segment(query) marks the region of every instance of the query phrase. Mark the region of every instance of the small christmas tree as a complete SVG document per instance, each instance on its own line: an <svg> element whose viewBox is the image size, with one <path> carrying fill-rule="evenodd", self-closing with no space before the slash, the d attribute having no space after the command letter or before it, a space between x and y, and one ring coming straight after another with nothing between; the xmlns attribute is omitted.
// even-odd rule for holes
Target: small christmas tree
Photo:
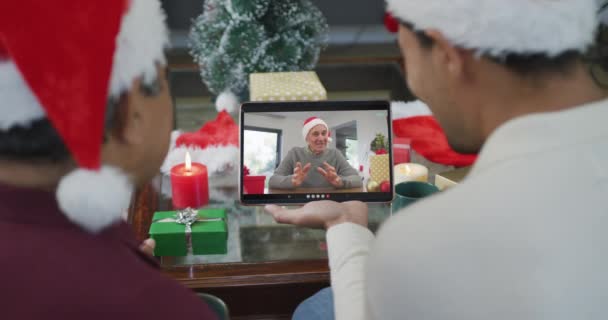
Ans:
<svg viewBox="0 0 608 320"><path fill-rule="evenodd" d="M377 133L375 137L372 141L370 145L370 149L374 152L376 153L377 151L382 149L386 151L388 150L388 147L386 137L382 134L381 133Z"/></svg>
<svg viewBox="0 0 608 320"><path fill-rule="evenodd" d="M203 13L193 23L189 37L190 52L200 67L203 81L212 93L220 96L216 102L218 109L229 109L234 106L220 105L220 101L224 104L236 103L248 99L248 88L249 74L256 72L275 72L312 70L317 63L321 49L326 45L328 37L328 25L322 13L308 0L205 0Z"/></svg>

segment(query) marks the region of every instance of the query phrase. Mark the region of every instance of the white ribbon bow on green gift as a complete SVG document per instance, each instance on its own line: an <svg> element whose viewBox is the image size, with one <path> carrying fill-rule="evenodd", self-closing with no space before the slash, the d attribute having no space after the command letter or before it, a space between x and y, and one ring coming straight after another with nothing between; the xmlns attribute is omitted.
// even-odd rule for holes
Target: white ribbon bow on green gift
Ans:
<svg viewBox="0 0 608 320"><path fill-rule="evenodd" d="M156 221L156 223L176 223L185 225L185 229L187 248L189 254L192 253L192 243L191 239L192 225L198 222L204 222L223 221L223 218L201 218L198 214L198 210L189 207L182 210L177 211L173 218L167 218Z"/></svg>

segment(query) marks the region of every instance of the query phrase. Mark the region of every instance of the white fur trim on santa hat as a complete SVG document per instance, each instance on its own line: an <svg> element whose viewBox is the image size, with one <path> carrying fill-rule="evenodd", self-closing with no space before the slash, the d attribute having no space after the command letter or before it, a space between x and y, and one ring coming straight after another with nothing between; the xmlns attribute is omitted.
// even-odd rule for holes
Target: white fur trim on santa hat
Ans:
<svg viewBox="0 0 608 320"><path fill-rule="evenodd" d="M16 66L12 61L0 61L0 112L2 115L0 118L0 130L7 130L15 126L29 126L32 121L43 118L46 114L43 109L37 98L33 95Z"/></svg>
<svg viewBox="0 0 608 320"><path fill-rule="evenodd" d="M82 169L77 169L62 178L59 184L56 195L60 208L69 219L89 232L96 233L118 221L122 218L124 211L128 209L131 198L133 187L127 175L117 168L106 166L102 166L99 171L94 171Z"/></svg>
<svg viewBox="0 0 608 320"><path fill-rule="evenodd" d="M143 75L144 82L152 82L157 76L157 63L166 64L164 49L169 46L168 31L165 22L165 15L158 0L131 0L129 10L123 17L120 30L116 40L117 46L113 59L113 63L109 87L108 97L118 97L124 92L130 89L134 79ZM2 116L0 120L0 130L6 130L17 125L26 125L46 115L38 101L34 96L13 63L4 60L0 65L0 112Z"/></svg>
<svg viewBox="0 0 608 320"><path fill-rule="evenodd" d="M391 101L391 107L392 119L396 120L397 119L407 118L417 116L423 116L432 115L431 111L427 105L423 102L419 100L407 102L401 101Z"/></svg>
<svg viewBox="0 0 608 320"><path fill-rule="evenodd" d="M302 135L305 140L308 134L311 129L318 125L324 125L329 132L329 127L322 119L318 118L315 118L305 123L302 129Z"/></svg>
<svg viewBox="0 0 608 320"><path fill-rule="evenodd" d="M164 54L164 49L169 46L168 32L165 21L166 16L158 0L131 0L129 11L123 17L120 31L117 37L117 48L115 53L110 85L110 96L117 97L122 93L130 89L134 79L143 75L144 82L151 82L157 78L157 62L165 66L166 62Z"/></svg>
<svg viewBox="0 0 608 320"><path fill-rule="evenodd" d="M225 110L229 113L233 113L238 110L239 106L240 106L240 102L237 96L231 91L228 90L223 92L217 97L216 102L216 107L217 111Z"/></svg>
<svg viewBox="0 0 608 320"><path fill-rule="evenodd" d="M477 49L479 54L488 54L495 57L501 57L508 53L526 54L535 53L544 53L552 57L569 50L585 51L592 42L597 25L596 11L598 7L595 0L460 0L440 1L418 0L387 0L388 10L396 17L415 26L419 30L437 29L456 46L471 49Z"/></svg>

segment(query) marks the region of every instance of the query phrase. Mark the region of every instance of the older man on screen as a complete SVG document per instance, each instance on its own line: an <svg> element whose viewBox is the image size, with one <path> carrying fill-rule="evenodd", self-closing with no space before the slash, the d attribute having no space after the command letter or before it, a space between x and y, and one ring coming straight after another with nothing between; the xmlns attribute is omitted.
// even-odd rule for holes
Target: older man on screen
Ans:
<svg viewBox="0 0 608 320"><path fill-rule="evenodd" d="M304 123L302 134L307 144L307 147L295 147L290 150L275 171L269 182L270 188L282 189L309 188L338 188L342 189L355 188L362 186L361 179L357 172L347 161L340 151L328 148L328 144L331 140L329 127L323 120L317 117L310 117Z"/></svg>

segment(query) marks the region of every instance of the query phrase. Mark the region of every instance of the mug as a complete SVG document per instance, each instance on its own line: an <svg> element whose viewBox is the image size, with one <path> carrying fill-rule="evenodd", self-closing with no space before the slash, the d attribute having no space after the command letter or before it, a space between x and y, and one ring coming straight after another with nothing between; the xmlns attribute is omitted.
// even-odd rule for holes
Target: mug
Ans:
<svg viewBox="0 0 608 320"><path fill-rule="evenodd" d="M402 209L415 201L433 194L440 190L434 185L426 182L414 181L408 181L399 183L395 187L395 198L392 204L392 212L394 213Z"/></svg>

